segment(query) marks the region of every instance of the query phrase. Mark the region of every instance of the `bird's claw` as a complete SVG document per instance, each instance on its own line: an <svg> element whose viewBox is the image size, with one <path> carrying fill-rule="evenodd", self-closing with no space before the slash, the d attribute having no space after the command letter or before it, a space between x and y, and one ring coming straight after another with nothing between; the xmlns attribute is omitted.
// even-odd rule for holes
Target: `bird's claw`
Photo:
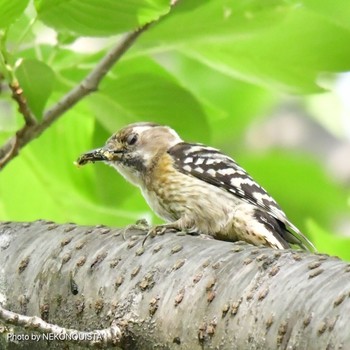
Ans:
<svg viewBox="0 0 350 350"><path fill-rule="evenodd" d="M128 231L133 230L141 231L137 234L140 235L144 235L146 230L148 232L150 230L150 226L146 219L139 219L133 224L126 226L122 231L122 236L125 241L127 239L126 234L127 236ZM147 234L149 233L145 233Z"/></svg>
<svg viewBox="0 0 350 350"><path fill-rule="evenodd" d="M148 231L145 238L143 239L142 246L144 245L148 237L152 237L152 238L158 235L162 235L168 230L172 230L176 231L176 229L170 226L166 225L158 225L160 226L155 226L148 230Z"/></svg>

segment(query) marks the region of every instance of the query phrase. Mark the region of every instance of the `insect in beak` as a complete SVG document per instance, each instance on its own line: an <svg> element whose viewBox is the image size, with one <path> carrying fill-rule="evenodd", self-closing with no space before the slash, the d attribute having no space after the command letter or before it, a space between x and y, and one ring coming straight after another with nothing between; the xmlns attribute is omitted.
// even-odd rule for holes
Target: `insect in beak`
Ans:
<svg viewBox="0 0 350 350"><path fill-rule="evenodd" d="M118 160L123 152L123 150L111 150L104 147L96 149L87 152L81 155L74 164L79 167L91 162L93 163L97 161L109 161Z"/></svg>

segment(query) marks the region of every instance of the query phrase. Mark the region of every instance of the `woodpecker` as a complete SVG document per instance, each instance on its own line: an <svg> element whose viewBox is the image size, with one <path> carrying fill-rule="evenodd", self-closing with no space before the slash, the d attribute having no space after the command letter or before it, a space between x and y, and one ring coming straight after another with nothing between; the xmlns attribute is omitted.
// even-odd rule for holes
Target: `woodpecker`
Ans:
<svg viewBox="0 0 350 350"><path fill-rule="evenodd" d="M151 209L168 223L151 228L151 234L161 233L168 229L210 235L217 239L231 241L243 240L254 245L263 245L277 249L288 249L296 245L305 250L315 251L313 244L291 223L275 200L240 166L233 159L214 148L202 144L184 142L173 128L153 123L143 122L128 125L111 136L103 147L81 154L76 163L80 166L90 162L103 161L114 168L128 181L140 188L143 195Z"/></svg>

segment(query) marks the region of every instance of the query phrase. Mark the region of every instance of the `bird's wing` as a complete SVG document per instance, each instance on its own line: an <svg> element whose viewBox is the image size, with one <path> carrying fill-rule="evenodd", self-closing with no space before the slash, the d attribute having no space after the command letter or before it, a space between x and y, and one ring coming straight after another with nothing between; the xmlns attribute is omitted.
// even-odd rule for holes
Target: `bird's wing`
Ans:
<svg viewBox="0 0 350 350"><path fill-rule="evenodd" d="M253 179L250 175L231 158L223 154L217 149L200 144L194 144L181 142L171 148L168 152L174 160L174 166L181 172L190 175L215 186L223 189L242 199L244 201L253 205L267 213L276 219L279 223L284 232L283 238L288 242L292 244L296 244L305 249L313 251L315 249L311 242L288 220L285 214L275 200L258 184Z"/></svg>

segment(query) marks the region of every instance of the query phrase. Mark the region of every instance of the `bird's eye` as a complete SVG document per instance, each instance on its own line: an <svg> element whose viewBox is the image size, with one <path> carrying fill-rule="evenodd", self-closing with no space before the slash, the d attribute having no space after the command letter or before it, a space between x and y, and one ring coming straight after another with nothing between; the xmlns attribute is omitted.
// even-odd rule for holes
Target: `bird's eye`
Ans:
<svg viewBox="0 0 350 350"><path fill-rule="evenodd" d="M136 134L130 134L126 139L127 144L129 145L133 145L137 142L138 138L138 135Z"/></svg>

